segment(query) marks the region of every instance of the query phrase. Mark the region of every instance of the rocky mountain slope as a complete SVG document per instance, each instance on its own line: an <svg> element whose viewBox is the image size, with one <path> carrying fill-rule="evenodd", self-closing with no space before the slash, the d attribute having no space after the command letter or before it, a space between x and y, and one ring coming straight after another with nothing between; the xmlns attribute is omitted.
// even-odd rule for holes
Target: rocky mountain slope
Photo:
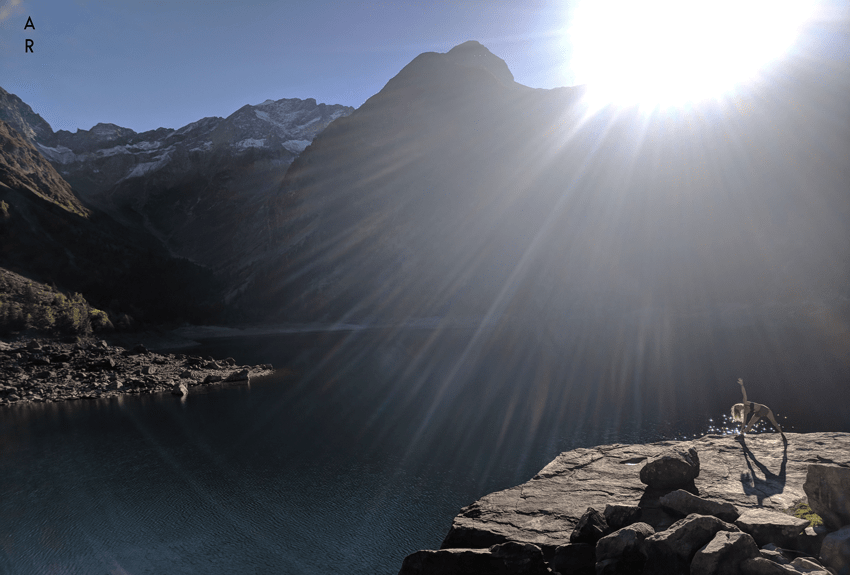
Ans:
<svg viewBox="0 0 850 575"><path fill-rule="evenodd" d="M52 164L87 204L102 210L130 226L143 226L163 242L173 254L188 258L221 273L227 273L250 265L252 257L268 247L265 200L270 190L276 190L289 164L332 121L353 111L349 106L318 104L313 100L285 99L244 106L226 118L205 118L176 130L163 128L142 133L110 124L98 124L90 130L53 132L45 122L17 97L0 90L0 116L25 135Z"/></svg>
<svg viewBox="0 0 850 575"><path fill-rule="evenodd" d="M98 308L108 310L115 320L130 315L137 320L157 322L210 316L216 308L219 285L211 273L188 261L172 258L157 240L142 228L124 225L101 211L85 206L69 185L41 155L35 147L6 122L0 121L0 266L21 273L31 280L57 284L61 288L85 294L86 299Z"/></svg>

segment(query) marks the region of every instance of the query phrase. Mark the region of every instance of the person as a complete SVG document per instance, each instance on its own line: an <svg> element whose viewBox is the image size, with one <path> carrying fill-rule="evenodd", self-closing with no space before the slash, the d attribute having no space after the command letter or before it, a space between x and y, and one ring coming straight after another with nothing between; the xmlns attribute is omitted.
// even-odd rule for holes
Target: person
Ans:
<svg viewBox="0 0 850 575"><path fill-rule="evenodd" d="M732 406L732 416L735 421L741 422L741 430L736 438L742 438L746 432L750 431L759 420L766 417L776 430L781 434L783 442L787 445L787 440L780 426L776 420L773 413L767 406L754 402L748 401L743 379L739 378L738 380L743 396L743 403L739 403Z"/></svg>

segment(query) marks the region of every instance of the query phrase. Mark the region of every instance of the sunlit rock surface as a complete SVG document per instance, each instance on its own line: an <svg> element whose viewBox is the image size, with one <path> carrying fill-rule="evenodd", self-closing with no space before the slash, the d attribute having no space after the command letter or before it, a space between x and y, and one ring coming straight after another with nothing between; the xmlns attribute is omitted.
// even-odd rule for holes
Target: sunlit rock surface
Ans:
<svg viewBox="0 0 850 575"><path fill-rule="evenodd" d="M525 484L487 495L463 509L455 519L443 544L443 548L479 548L510 540L536 544L550 555L557 546L569 543L570 534L588 507L603 508L608 503L638 504L645 509L640 520L660 531L670 526L674 519L661 510L659 500L667 491L648 488L640 482L639 473L646 460L676 445L696 448L702 467L694 483L698 496L717 502L733 504L741 512L759 507L782 512L805 498L804 485L808 464L823 461L850 464L850 433L787 434L790 441L786 450L778 434L747 435L743 444L730 436L706 436L691 442L662 442L643 445L612 445L577 449L563 453Z"/></svg>

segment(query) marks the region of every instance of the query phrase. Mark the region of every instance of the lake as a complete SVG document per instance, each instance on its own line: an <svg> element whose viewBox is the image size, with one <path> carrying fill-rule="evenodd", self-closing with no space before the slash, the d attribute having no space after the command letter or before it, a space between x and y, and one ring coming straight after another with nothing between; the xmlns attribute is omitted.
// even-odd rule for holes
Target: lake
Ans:
<svg viewBox="0 0 850 575"><path fill-rule="evenodd" d="M438 548L459 509L489 492L525 482L560 452L575 447L690 437L726 430L728 406L740 400L736 377L746 377L751 399L772 405L787 431L850 430L845 408L825 403L815 390L839 389L846 368L806 354L798 370L768 385L753 374L776 367L776 350L760 340L753 349L694 346L679 338L660 346L655 340L627 346L613 334L594 340L569 340L498 330L403 328L289 333L205 341L200 348L180 351L235 359L242 364L272 363L280 371L242 386L194 388L184 401L170 395L128 396L116 399L13 407L0 413L0 573L125 574L314 574L395 574L406 555L421 548ZM836 379L796 392L787 391L810 370L826 369ZM782 340L781 346L799 346L799 342Z"/></svg>

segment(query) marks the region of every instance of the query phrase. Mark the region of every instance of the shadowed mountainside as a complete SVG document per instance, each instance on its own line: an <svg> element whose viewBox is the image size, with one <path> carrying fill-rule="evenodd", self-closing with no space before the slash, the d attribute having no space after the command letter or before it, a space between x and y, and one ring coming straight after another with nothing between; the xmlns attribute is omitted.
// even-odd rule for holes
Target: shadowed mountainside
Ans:
<svg viewBox="0 0 850 575"><path fill-rule="evenodd" d="M156 239L142 229L122 225L104 213L85 207L67 183L28 141L6 123L0 121L0 255L0 265L37 281L52 282L64 288L84 293L87 299L99 308L108 309L114 318L128 313L136 320L162 322L183 319L208 319L219 311L216 295L221 286L211 273L188 261L171 257Z"/></svg>
<svg viewBox="0 0 850 575"><path fill-rule="evenodd" d="M422 53L353 114L330 125L290 167L272 209L273 249L255 278L247 305L278 312L281 317L402 319L429 316L553 319L591 308L633 310L647 307L702 311L723 303L799 305L804 300L828 301L846 311L846 289L850 275L848 175L848 106L841 94L846 86L847 62L794 60L775 66L768 80L721 101L708 101L692 107L647 113L637 108L589 108L580 89L535 90L515 83L505 63L474 41L442 54Z"/></svg>
<svg viewBox="0 0 850 575"><path fill-rule="evenodd" d="M246 105L226 118L208 117L178 129L162 128L141 133L112 124L99 123L90 130L53 132L49 125L19 98L0 89L0 114L46 157L87 204L98 208L130 227L143 227L161 241L173 254L192 260L225 276L250 267L252 260L269 247L267 196L278 188L288 165L329 123L352 112L354 108L338 105L317 104L313 99L268 100L256 106Z"/></svg>

